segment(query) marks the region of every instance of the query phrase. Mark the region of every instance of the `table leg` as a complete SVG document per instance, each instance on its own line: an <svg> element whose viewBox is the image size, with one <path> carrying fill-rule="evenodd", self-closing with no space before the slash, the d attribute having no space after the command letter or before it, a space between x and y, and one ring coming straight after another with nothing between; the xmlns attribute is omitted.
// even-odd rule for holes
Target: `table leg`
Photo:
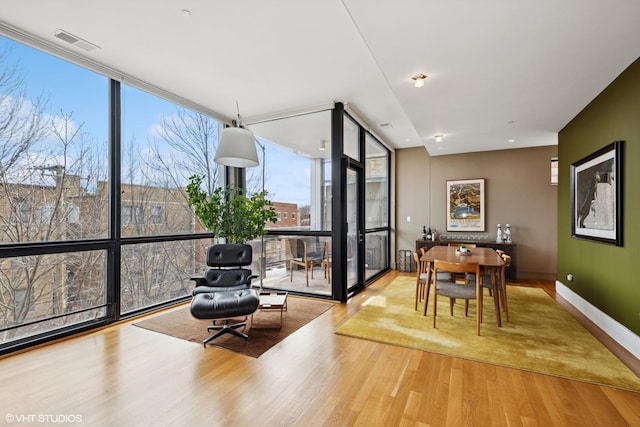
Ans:
<svg viewBox="0 0 640 427"><path fill-rule="evenodd" d="M477 334L479 337L480 333L480 326L482 322L483 308L483 294L482 275L476 279L476 302L477 306L476 310Z"/></svg>
<svg viewBox="0 0 640 427"><path fill-rule="evenodd" d="M506 277L505 274L505 267L503 266L500 271L501 277L501 283L502 289L501 296L501 300L504 311L505 311L506 321L509 322L509 315L507 297Z"/></svg>

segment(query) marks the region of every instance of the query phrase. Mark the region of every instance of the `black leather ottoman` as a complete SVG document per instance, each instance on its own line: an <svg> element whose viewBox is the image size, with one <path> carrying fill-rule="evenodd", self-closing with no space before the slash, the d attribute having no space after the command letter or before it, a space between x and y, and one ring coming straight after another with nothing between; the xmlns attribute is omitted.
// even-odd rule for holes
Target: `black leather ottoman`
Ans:
<svg viewBox="0 0 640 427"><path fill-rule="evenodd" d="M246 317L251 314L256 311L259 305L259 296L257 291L253 289L240 289L236 290L220 290L213 292L198 293L194 295L191 304L191 312L194 317L201 319L213 319L213 325L208 327L208 331L215 330L219 331L202 342L204 345L211 340L223 334L228 332L248 340L248 335L237 329L246 327ZM244 321L237 323L229 323L229 318L245 317ZM223 320L222 325L216 325L216 320Z"/></svg>

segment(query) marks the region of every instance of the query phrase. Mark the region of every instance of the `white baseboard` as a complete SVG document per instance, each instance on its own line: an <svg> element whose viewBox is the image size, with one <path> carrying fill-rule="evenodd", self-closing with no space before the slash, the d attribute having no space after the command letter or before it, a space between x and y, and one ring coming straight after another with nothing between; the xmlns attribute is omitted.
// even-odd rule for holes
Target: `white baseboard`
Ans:
<svg viewBox="0 0 640 427"><path fill-rule="evenodd" d="M640 337L577 294L572 290L559 281L556 281L556 293L566 300L613 339L630 352L637 358L640 359Z"/></svg>

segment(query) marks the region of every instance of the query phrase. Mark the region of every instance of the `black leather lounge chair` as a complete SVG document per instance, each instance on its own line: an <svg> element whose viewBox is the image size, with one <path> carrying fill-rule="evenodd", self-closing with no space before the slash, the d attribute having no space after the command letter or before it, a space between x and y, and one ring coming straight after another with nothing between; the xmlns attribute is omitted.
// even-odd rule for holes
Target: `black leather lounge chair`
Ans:
<svg viewBox="0 0 640 427"><path fill-rule="evenodd" d="M256 311L259 305L259 295L256 289L251 289L251 281L255 278L250 269L242 268L252 263L252 246L243 244L213 244L207 250L207 264L210 268L206 270L202 276L194 276L190 278L196 282L196 286L192 292L191 313L194 317L201 319L213 319L213 325L208 327L208 331L216 330L217 332L203 341L204 347L210 341L226 333L231 333L248 341L249 335L243 332L246 328L247 317ZM236 318L243 318L238 322Z"/></svg>

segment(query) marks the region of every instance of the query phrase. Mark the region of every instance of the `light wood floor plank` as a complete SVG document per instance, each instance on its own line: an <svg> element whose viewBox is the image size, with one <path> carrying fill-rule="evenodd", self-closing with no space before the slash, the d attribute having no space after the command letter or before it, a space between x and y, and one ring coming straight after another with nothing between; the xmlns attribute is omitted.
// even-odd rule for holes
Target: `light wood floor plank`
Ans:
<svg viewBox="0 0 640 427"><path fill-rule="evenodd" d="M98 426L258 426L275 425L298 426L462 426L469 425L486 426L635 426L640 425L640 394L632 392L460 359L336 335L335 329L358 310L361 304L400 274L393 271L345 304L338 304L256 360L216 347L204 348L200 345L138 328L127 322L0 359L0 400L5 420L8 415L80 415L83 425ZM550 282L532 282L530 286L540 286L555 296Z"/></svg>

